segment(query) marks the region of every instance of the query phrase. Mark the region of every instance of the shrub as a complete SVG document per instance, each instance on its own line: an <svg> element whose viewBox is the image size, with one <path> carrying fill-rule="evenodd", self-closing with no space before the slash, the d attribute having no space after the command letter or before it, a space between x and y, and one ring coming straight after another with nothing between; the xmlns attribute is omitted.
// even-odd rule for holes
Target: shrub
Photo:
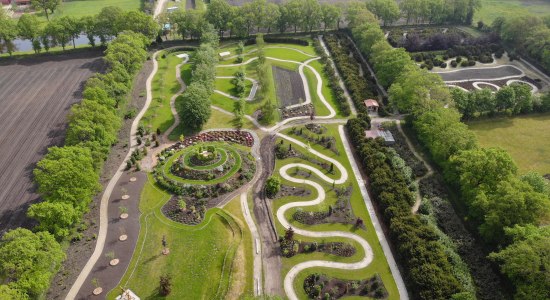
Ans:
<svg viewBox="0 0 550 300"><path fill-rule="evenodd" d="M273 197L279 192L281 184L280 178L276 176L272 176L266 181L265 190L268 197Z"/></svg>
<svg viewBox="0 0 550 300"><path fill-rule="evenodd" d="M442 68L446 68L447 67L447 63L444 62L440 64L441 69Z"/></svg>
<svg viewBox="0 0 550 300"><path fill-rule="evenodd" d="M462 61L461 65L460 63L461 67L468 67L469 66L469 62L467 61Z"/></svg>
<svg viewBox="0 0 550 300"><path fill-rule="evenodd" d="M171 280L171 276L168 274L164 275L161 275L159 281L159 294L162 296L168 296L171 292L172 285Z"/></svg>
<svg viewBox="0 0 550 300"><path fill-rule="evenodd" d="M452 60L451 63L451 67L456 68L458 64L456 60Z"/></svg>

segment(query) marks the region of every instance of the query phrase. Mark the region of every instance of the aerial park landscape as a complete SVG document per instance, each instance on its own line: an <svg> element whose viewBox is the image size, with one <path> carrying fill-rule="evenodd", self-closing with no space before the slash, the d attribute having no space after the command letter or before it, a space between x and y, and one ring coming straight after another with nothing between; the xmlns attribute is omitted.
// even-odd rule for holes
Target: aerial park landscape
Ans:
<svg viewBox="0 0 550 300"><path fill-rule="evenodd" d="M522 2L461 1L426 1L422 7L410 0L329 1L297 0L273 3L263 0L249 1L75 1L4 1L0 16L0 99L1 151L0 166L0 299L507 299L550 299L549 268L550 165L547 134L550 105L547 38L550 34L546 3L536 13Z"/></svg>

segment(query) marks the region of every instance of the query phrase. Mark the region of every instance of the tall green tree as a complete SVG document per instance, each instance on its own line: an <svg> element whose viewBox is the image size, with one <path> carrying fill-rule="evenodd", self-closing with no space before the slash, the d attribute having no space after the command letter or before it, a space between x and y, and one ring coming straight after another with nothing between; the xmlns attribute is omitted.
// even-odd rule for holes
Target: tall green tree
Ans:
<svg viewBox="0 0 550 300"><path fill-rule="evenodd" d="M400 12L399 7L394 0L371 0L367 2L367 8L379 18L383 21L383 26L389 25L398 20L400 16Z"/></svg>
<svg viewBox="0 0 550 300"><path fill-rule="evenodd" d="M70 235L70 229L80 218L82 214L75 209L71 203L59 202L50 202L46 201L36 204L32 204L27 211L27 216L38 221L39 225L34 229L41 231L48 231L59 240L60 240Z"/></svg>
<svg viewBox="0 0 550 300"><path fill-rule="evenodd" d="M25 292L30 298L35 299L42 297L43 293L48 289L52 278L59 268L61 263L64 259L65 255L61 247L55 240L53 236L46 232L41 232L35 233L23 228L17 228L4 234L0 242L0 275L6 282L10 282L9 287Z"/></svg>
<svg viewBox="0 0 550 300"><path fill-rule="evenodd" d="M200 131L209 119L211 115L210 100L210 96L200 83L195 82L188 86L184 94L180 96L176 100L180 107L179 111L182 123L186 127L193 131Z"/></svg>
<svg viewBox="0 0 550 300"><path fill-rule="evenodd" d="M23 14L19 19L17 25L18 31L21 38L30 40L32 44L36 54L41 48L34 46L40 34L42 29L42 25L38 18L34 15L30 14Z"/></svg>
<svg viewBox="0 0 550 300"><path fill-rule="evenodd" d="M541 300L550 298L550 227L546 226L542 227L538 227L531 225L523 227L519 226L506 229L506 236L512 239L513 242L505 248L497 252L491 254L490 258L499 263L501 268L502 273L506 275L515 286L515 299L526 299Z"/></svg>
<svg viewBox="0 0 550 300"><path fill-rule="evenodd" d="M31 6L35 9L39 10L43 10L45 14L47 19L49 20L49 16L48 9L52 15L54 12L61 3L61 1L59 0L31 0Z"/></svg>
<svg viewBox="0 0 550 300"><path fill-rule="evenodd" d="M4 41L6 48L6 50L9 54L11 56L14 50L13 40L17 39L18 31L17 22L10 17L6 15L2 9L0 12L0 41Z"/></svg>
<svg viewBox="0 0 550 300"><path fill-rule="evenodd" d="M45 200L53 202L65 202L72 203L74 207L81 211L85 210L92 197L100 188L98 175L94 169L90 151L79 147L67 146L62 148L56 147L50 147L47 154L38 162L36 167L33 172L35 181L38 185L38 192Z"/></svg>
<svg viewBox="0 0 550 300"><path fill-rule="evenodd" d="M334 5L326 3L322 4L321 5L321 20L323 24L323 29L325 32L327 28L336 28L337 26L338 21L341 17L341 12L340 8Z"/></svg>
<svg viewBox="0 0 550 300"><path fill-rule="evenodd" d="M230 5L224 0L211 0L205 15L206 20L212 24L219 32L220 36L223 36L223 34L228 28L229 23L232 17L232 10Z"/></svg>

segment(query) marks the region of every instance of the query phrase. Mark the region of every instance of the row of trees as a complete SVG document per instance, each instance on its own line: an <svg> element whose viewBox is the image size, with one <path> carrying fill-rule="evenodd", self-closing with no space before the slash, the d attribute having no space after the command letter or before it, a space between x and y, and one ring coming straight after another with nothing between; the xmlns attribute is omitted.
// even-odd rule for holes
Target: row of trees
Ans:
<svg viewBox="0 0 550 300"><path fill-rule="evenodd" d="M284 32L289 29L307 31L320 28L329 29L334 29L340 24L342 16L342 7L329 4L321 4L316 0L291 0L282 4L269 3L265 0L254 0L238 7L229 5L226 0L212 0L208 6L206 12L194 10L172 12L161 17L161 21L168 21L175 25L177 33L184 38L191 37L197 37L204 23L209 21L222 34L228 31L230 36L236 36L242 38L247 37L251 32L263 30L269 33L273 30Z"/></svg>
<svg viewBox="0 0 550 300"><path fill-rule="evenodd" d="M158 24L149 16L142 12L136 11L132 11L124 12L121 8L112 6L103 8L99 14L94 16L86 16L81 18L77 18L70 16L65 16L46 22L42 22L39 18L32 14L24 14L17 21L6 15L2 9L0 12L0 38L6 45L7 52L11 55L15 49L13 43L16 38L20 38L31 42L35 52L38 53L43 49L48 52L51 47L59 45L64 49L72 41L74 47L76 47L74 40L84 33L87 37L92 48L96 46L96 37L100 40L101 44L105 45L107 41L115 37L121 32L128 30L140 33L151 39L157 36L159 29Z"/></svg>
<svg viewBox="0 0 550 300"><path fill-rule="evenodd" d="M0 295L10 295L10 299L40 298L49 287L51 279L58 269L65 256L59 243L71 237L75 230L75 225L80 222L93 197L100 189L99 174L112 145L117 141L117 132L120 126L124 108L121 104L131 86L133 77L147 57L145 47L149 44L147 38L139 33L123 32L109 44L104 57L108 71L103 74L98 74L88 80L83 93L84 100L71 108L65 146L49 148L47 153L34 170L34 179L38 187L38 192L44 201L30 206L27 212L28 216L38 221L38 225L33 229L34 233L26 229L19 228L6 233L0 242L0 275L7 283L0 286Z"/></svg>
<svg viewBox="0 0 550 300"><path fill-rule="evenodd" d="M549 26L550 22L548 19L544 20L536 16L529 15L527 16L521 16L510 18L499 17L494 20L491 26L491 30L498 34L506 45L515 50L517 53L526 55L535 60L547 70L550 70L550 30Z"/></svg>
<svg viewBox="0 0 550 300"><path fill-rule="evenodd" d="M273 99L273 94L271 92L274 88L271 76L271 65L266 63L266 57L264 49L265 47L265 42L262 34L258 34L255 41L256 42L258 58L256 68L258 79L259 87L256 98L264 102L261 107L261 116L260 121L265 124L271 123L274 119L276 99Z"/></svg>
<svg viewBox="0 0 550 300"><path fill-rule="evenodd" d="M467 209L469 220L476 226L484 240L495 249L505 249L490 256L500 263L502 272L512 280L516 287L516 298L521 299L544 299L549 297L550 284L546 279L549 271L544 266L549 264L548 257L541 253L540 248L548 244L549 240L545 228L536 226L550 213L550 202L547 184L540 175L534 174L518 177L517 168L509 154L500 149L482 148L478 145L474 135L461 121L461 114L453 107L450 93L440 77L421 69L409 60L403 59L396 63L394 58L409 56L400 49L390 49L380 32L376 22L353 28L353 35L364 53L369 54L377 72L381 71L386 85L390 85L389 94L390 102L403 112L410 112L409 119L412 123L420 141L426 146L435 162L441 166L450 185L460 192L461 199ZM524 99L527 94L520 90L519 95L522 100L517 100L516 87L505 88L499 96L502 109L518 109L522 111ZM520 257L535 261L524 268L510 253L519 254L517 250L527 244L529 239L529 253ZM530 266L541 270L527 276L524 270ZM534 231L527 236L518 236L518 232L526 235L530 230ZM387 64L393 68L379 68Z"/></svg>
<svg viewBox="0 0 550 300"><path fill-rule="evenodd" d="M214 84L216 77L216 65L218 61L217 49L219 45L219 37L212 25L207 24L201 34L201 43L195 52L192 70L193 75L190 83L183 94L176 98L176 103L181 119L182 124L188 129L195 132L201 130L203 125L209 120L211 113L211 102L210 97L214 90Z"/></svg>
<svg viewBox="0 0 550 300"><path fill-rule="evenodd" d="M539 112L550 111L550 97L548 94L541 96L533 96L531 92L531 86L516 83L509 86L505 86L495 93L488 89L484 89L467 92L461 89L456 88L451 90L452 99L460 113L462 114L462 119L466 120L486 115L491 116L499 113L503 113L509 115L513 115L529 113L534 111Z"/></svg>
<svg viewBox="0 0 550 300"><path fill-rule="evenodd" d="M390 152L382 140L374 140L365 138L364 131L371 126L362 119L350 119L346 126L348 133L369 178L370 189L382 212L384 220L389 230L389 235L394 245L413 294L413 298L422 299L474 299L474 295L468 294L453 271L452 261L434 228L430 225L421 221L419 217L411 213L411 206L414 202L414 195L409 188L407 180L402 171L392 165Z"/></svg>

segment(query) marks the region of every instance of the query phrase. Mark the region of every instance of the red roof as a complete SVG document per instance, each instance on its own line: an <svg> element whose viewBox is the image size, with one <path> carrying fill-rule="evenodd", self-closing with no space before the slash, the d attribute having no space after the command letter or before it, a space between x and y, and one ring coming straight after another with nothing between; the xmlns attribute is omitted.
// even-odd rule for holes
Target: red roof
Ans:
<svg viewBox="0 0 550 300"><path fill-rule="evenodd" d="M370 107L374 107L372 106L379 107L379 105L377 101L373 99L366 99L368 100L364 100L364 102L365 106Z"/></svg>

